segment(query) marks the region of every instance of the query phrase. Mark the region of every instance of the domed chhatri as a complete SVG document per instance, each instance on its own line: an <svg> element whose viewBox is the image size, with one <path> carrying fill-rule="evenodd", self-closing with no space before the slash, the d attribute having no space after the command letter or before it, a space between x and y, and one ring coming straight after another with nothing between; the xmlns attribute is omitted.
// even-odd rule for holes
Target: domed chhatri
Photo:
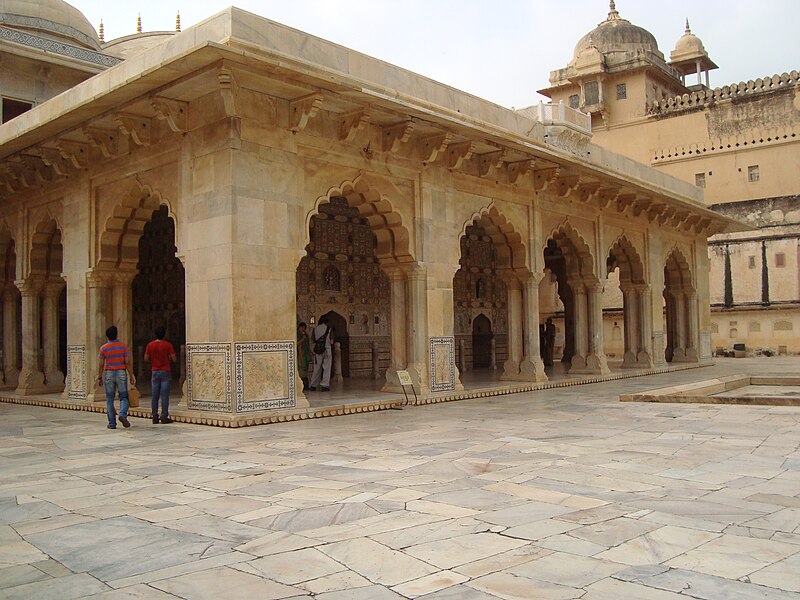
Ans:
<svg viewBox="0 0 800 600"><path fill-rule="evenodd" d="M697 85L702 84L702 74L705 74L706 86L708 86L708 72L718 67L710 58L700 38L693 34L690 28L687 17L684 33L677 42L674 49L670 54L670 65L680 73L684 84L686 83L686 75L697 74Z"/></svg>
<svg viewBox="0 0 800 600"><path fill-rule="evenodd" d="M604 55L617 52L643 51L647 53L654 53L663 57L660 52L655 37L648 31L631 23L627 20L622 18L616 9L615 2L611 0L607 19L602 22L594 29L579 40L575 47L574 55L576 59L588 49L593 49Z"/></svg>
<svg viewBox="0 0 800 600"><path fill-rule="evenodd" d="M94 28L80 11L63 0L0 0L0 24L13 29L22 30L93 50L100 50L100 45L98 35Z"/></svg>

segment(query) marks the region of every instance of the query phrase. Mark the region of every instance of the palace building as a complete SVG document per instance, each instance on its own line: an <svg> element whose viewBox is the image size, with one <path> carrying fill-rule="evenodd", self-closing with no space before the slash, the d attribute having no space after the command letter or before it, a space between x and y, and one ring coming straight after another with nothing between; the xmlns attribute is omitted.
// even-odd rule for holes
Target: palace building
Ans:
<svg viewBox="0 0 800 600"><path fill-rule="evenodd" d="M747 222L753 228L746 232L717 234L709 241L709 265L712 345L717 352L732 350L735 344L744 344L748 351L781 354L800 354L800 108L800 74L795 70L711 89L709 72L717 68L700 38L691 31L688 20L667 61L652 34L622 18L612 0L607 19L578 41L570 64L550 74L550 87L539 92L553 100L591 115L594 143L702 188L706 204L716 212ZM606 303L606 322L613 320L621 303L610 297Z"/></svg>
<svg viewBox="0 0 800 600"><path fill-rule="evenodd" d="M105 42L78 11L61 0L0 0L0 88L3 94L0 133L0 236L3 252L2 397L74 407L102 406L102 391L92 387L104 330L113 322L133 349L135 371L146 375L140 350L160 323L182 353L175 377L185 379L174 418L228 425L254 424L309 408L296 368L295 325L328 316L335 329L335 379L371 381L375 389L400 393L399 372L407 371L422 397L459 392L467 372L485 372L503 382L542 382L559 372L597 376L711 361L714 328L708 237L752 235L741 222L706 205L719 198L710 175L705 190L686 178L675 155L633 159L609 141L617 124L606 89L619 89L598 35L580 42L575 61L549 91L555 102L515 112L392 65L235 8L229 8L184 31L143 33ZM641 78L627 88L648 98L639 128L667 121L675 108L667 82L682 80L659 56L653 38L637 28L628 63ZM555 318L554 367L543 364L539 327L549 317ZM652 110L651 81L666 97ZM604 309L611 301L617 318L604 326ZM596 81L582 80L571 89L576 68Z"/></svg>

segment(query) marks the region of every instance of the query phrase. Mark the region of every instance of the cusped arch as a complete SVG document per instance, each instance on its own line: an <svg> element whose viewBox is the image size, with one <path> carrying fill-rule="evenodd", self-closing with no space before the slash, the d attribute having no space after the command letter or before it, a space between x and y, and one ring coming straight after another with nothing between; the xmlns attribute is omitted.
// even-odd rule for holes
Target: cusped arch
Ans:
<svg viewBox="0 0 800 600"><path fill-rule="evenodd" d="M691 267L684 253L675 245L667 254L664 268L665 286L669 288L682 288L689 289L694 287L693 284Z"/></svg>
<svg viewBox="0 0 800 600"><path fill-rule="evenodd" d="M62 229L57 219L48 210L41 218L32 231L29 252L29 274L41 277L45 279L60 278L63 267L63 248Z"/></svg>
<svg viewBox="0 0 800 600"><path fill-rule="evenodd" d="M380 262L414 262L412 253L408 228L404 225L401 215L395 210L389 200L363 176L359 176L353 181L346 181L339 186L330 188L326 194L317 198L311 211L306 215L304 233L306 246L310 241L310 230L311 220L319 211L320 206L330 202L332 198L344 198L350 207L356 208L370 227L376 240L375 253Z"/></svg>
<svg viewBox="0 0 800 600"><path fill-rule="evenodd" d="M469 226L480 226L492 241L495 251L497 268L529 268L527 259L528 253L522 235L516 231L512 222L504 216L493 203L472 214L462 225L459 239L466 235Z"/></svg>
<svg viewBox="0 0 800 600"><path fill-rule="evenodd" d="M620 282L626 282L638 284L645 282L644 277L644 265L639 252L634 244L625 234L621 234L617 238L611 245L608 254L608 262L609 270L619 266L620 272Z"/></svg>
<svg viewBox="0 0 800 600"><path fill-rule="evenodd" d="M594 270L594 258L589 245L580 233L569 221L565 221L553 229L545 239L543 251L547 248L548 243L552 240L564 256L570 276L586 279L597 279Z"/></svg>
<svg viewBox="0 0 800 600"><path fill-rule="evenodd" d="M3 278L2 285L7 285L12 284L16 278L16 245L13 230L4 219L0 221L0 266L2 266L2 274Z"/></svg>
<svg viewBox="0 0 800 600"><path fill-rule="evenodd" d="M159 191L136 179L114 207L111 214L107 219L99 238L99 247L98 264L104 264L116 268L126 264L135 268L138 261L138 244L146 225L152 218L154 212L164 205L175 226L175 244L178 245L178 222L170 204Z"/></svg>

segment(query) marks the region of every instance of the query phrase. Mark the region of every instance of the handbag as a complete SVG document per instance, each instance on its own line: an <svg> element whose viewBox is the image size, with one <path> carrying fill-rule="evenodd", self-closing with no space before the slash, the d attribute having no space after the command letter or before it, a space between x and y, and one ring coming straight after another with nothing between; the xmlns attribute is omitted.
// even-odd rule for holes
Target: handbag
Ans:
<svg viewBox="0 0 800 600"><path fill-rule="evenodd" d="M319 355L324 353L326 349L326 339L329 332L329 327L326 327L325 332L321 338L315 340L314 347L314 353Z"/></svg>

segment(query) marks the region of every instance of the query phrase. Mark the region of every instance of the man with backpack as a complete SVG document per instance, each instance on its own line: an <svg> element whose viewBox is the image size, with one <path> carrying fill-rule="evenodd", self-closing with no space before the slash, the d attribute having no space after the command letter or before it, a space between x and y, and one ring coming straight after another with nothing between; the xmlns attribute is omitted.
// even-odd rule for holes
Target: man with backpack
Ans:
<svg viewBox="0 0 800 600"><path fill-rule="evenodd" d="M333 336L327 316L322 316L319 321L318 325L313 330L312 335L314 358L314 367L309 389L316 392L318 385L320 391L329 391L331 374Z"/></svg>

